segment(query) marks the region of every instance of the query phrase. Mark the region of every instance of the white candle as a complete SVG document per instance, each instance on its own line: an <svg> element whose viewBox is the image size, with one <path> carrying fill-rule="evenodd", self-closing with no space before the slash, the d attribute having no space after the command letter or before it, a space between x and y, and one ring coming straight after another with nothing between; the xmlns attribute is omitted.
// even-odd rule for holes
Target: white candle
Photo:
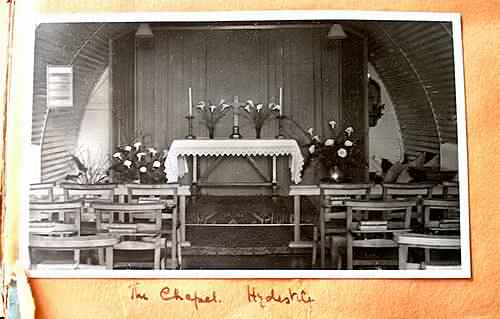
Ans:
<svg viewBox="0 0 500 319"><path fill-rule="evenodd" d="M192 89L190 86L188 89L188 95L189 111L189 116L192 116Z"/></svg>
<svg viewBox="0 0 500 319"><path fill-rule="evenodd" d="M233 114L233 126L238 126L239 124L239 117L238 110L239 106L238 105L239 101L238 96L236 96L234 97Z"/></svg>
<svg viewBox="0 0 500 319"><path fill-rule="evenodd" d="M280 107L279 111L279 115L282 116L283 104L282 99L283 101L283 89L281 86L279 89L279 103Z"/></svg>

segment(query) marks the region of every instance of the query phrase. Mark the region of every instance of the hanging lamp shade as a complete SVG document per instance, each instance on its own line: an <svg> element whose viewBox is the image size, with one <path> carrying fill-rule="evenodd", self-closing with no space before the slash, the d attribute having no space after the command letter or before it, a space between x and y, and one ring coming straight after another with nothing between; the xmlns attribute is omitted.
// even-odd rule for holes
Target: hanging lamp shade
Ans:
<svg viewBox="0 0 500 319"><path fill-rule="evenodd" d="M153 33L148 23L141 23L135 35L137 39L138 38L147 39L153 37Z"/></svg>
<svg viewBox="0 0 500 319"><path fill-rule="evenodd" d="M342 40L346 38L347 38L347 36L343 28L340 24L333 24L330 28L330 29L327 36L328 39L337 40Z"/></svg>

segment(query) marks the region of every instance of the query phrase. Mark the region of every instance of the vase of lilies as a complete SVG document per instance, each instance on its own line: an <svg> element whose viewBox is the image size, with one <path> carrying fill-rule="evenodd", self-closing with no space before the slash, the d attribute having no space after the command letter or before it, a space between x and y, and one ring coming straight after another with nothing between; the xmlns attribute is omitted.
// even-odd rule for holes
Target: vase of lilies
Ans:
<svg viewBox="0 0 500 319"><path fill-rule="evenodd" d="M338 128L336 122L332 120L329 123L329 129L330 133L328 137L321 137L315 134L314 128L310 128L306 131L309 138L309 142L306 146L309 155L305 163L313 162L316 158L328 174L323 180L329 182L342 182L349 179L348 173L354 167L362 166L364 162L361 150L359 147L360 142L355 136L354 128L351 125L344 129Z"/></svg>
<svg viewBox="0 0 500 319"><path fill-rule="evenodd" d="M166 150L159 152L155 147L146 147L140 142L138 141L131 145L118 146L112 155L111 164L109 170L112 174L114 183L134 183L155 184L166 183L166 176L164 172L165 168L165 159L167 154Z"/></svg>
<svg viewBox="0 0 500 319"><path fill-rule="evenodd" d="M209 101L207 102L201 101L195 106L201 116L203 124L207 127L209 138L213 139L215 135L215 129L217 124L227 113L231 109L231 105L227 104L222 98L218 105L213 104Z"/></svg>
<svg viewBox="0 0 500 319"><path fill-rule="evenodd" d="M262 103L255 104L252 100L248 100L243 108L247 112L242 113L253 122L256 134L256 138L259 139L261 138L261 133L262 127L278 113L281 107L280 105L274 103L270 103L266 106Z"/></svg>

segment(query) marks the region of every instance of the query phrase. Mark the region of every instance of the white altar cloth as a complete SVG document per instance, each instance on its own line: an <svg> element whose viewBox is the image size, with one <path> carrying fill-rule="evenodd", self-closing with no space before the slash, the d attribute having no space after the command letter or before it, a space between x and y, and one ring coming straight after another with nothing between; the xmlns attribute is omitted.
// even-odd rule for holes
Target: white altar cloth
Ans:
<svg viewBox="0 0 500 319"><path fill-rule="evenodd" d="M289 166L291 174L291 180L296 184L300 183L301 179L301 173L304 163L304 158L296 141L292 139L207 139L194 140L184 139L182 140L174 140L171 145L165 161L165 172L169 183L174 183L188 171L186 156L243 156L290 156L289 161Z"/></svg>

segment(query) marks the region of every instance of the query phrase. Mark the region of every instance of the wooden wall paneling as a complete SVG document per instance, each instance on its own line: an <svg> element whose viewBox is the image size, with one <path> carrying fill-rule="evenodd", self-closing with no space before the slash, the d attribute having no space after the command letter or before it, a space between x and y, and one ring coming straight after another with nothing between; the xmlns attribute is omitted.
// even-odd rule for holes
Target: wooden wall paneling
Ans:
<svg viewBox="0 0 500 319"><path fill-rule="evenodd" d="M134 119L135 115L134 105L135 101L134 78L134 69L135 65L134 56L134 34L130 33L118 38L113 41L112 76L113 95L112 102L112 118L113 124L112 128L113 138L113 145L128 144L133 137L135 128Z"/></svg>
<svg viewBox="0 0 500 319"><path fill-rule="evenodd" d="M136 130L134 138L141 138L145 144L150 145L153 143L153 136L155 133L154 129L155 107L155 64L154 55L155 51L154 44L151 46L144 45L139 41L135 40L136 77L136 81L135 85L136 89L136 105L135 126Z"/></svg>
<svg viewBox="0 0 500 319"><path fill-rule="evenodd" d="M155 94L154 107L155 112L153 125L154 129L153 136L153 144L157 147L163 149L170 145L168 140L170 132L169 130L175 123L169 115L169 93L169 78L170 74L169 65L169 55L168 57L169 50L168 33L164 32L154 31L154 45L155 49L154 54L154 60L149 62L154 64L154 74L155 78L154 85Z"/></svg>
<svg viewBox="0 0 500 319"><path fill-rule="evenodd" d="M363 150L363 156L367 161L367 134L368 130L367 99L367 44L364 38L352 32L348 32L348 37L342 41L342 110L341 129L351 125L355 130L356 138L360 139L359 147ZM357 180L366 180L367 176L367 167L366 168L353 169L353 178Z"/></svg>

